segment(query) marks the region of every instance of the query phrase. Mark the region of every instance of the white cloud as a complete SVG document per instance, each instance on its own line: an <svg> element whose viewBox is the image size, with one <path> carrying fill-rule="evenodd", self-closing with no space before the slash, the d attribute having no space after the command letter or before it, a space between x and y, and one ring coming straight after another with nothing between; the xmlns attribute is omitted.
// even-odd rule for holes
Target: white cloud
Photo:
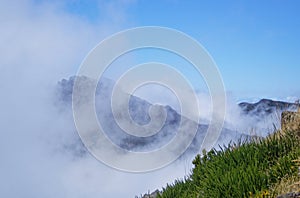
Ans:
<svg viewBox="0 0 300 198"><path fill-rule="evenodd" d="M64 11L64 2L58 1L6 1L2 0L0 8L0 98L0 154L1 158L0 169L0 197L120 197L132 197L137 194L152 191L163 186L167 183L189 172L189 159L185 165L174 164L157 171L144 174L130 174L114 170L102 164L89 155L83 158L75 159L65 151L61 150L61 145L67 142L72 142L76 134L72 118L56 110L53 105L53 94L52 90L57 81L74 74L82 60L91 48L95 46L103 38L125 26L132 25L127 20L125 7L132 1L117 1L111 2L99 1L99 9L103 11L102 18L94 24L79 16ZM204 118L208 116L210 112L206 105L210 102L208 95L200 95L200 109L208 110L203 113ZM176 106L176 99L167 96L166 101L172 100ZM237 117L229 118L233 122ZM233 107L233 116L235 111Z"/></svg>
<svg viewBox="0 0 300 198"><path fill-rule="evenodd" d="M32 1L1 1L0 12L0 86L1 90L0 135L0 154L1 158L0 169L0 197L106 197L133 196L154 186L155 179L160 179L161 174L133 175L120 172L103 165L90 156L77 160L60 150L59 144L71 139L75 132L71 117L59 114L53 106L53 94L52 89L56 82L62 78L74 74L81 61L91 48L107 35L114 32L119 28L126 25L126 18L121 20L117 19L111 26L109 21L93 24L83 20L79 17L63 11L62 4L55 1L36 2ZM174 178L173 174L164 175L166 179L156 183L156 187ZM119 13L117 17L121 19L123 10L118 6L113 13Z"/></svg>

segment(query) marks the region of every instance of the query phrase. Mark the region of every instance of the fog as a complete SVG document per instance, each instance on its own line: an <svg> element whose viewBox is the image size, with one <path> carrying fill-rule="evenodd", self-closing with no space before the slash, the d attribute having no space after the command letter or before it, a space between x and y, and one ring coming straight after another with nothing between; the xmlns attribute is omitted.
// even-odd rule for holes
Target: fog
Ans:
<svg viewBox="0 0 300 198"><path fill-rule="evenodd" d="M79 64L91 48L106 36L122 27L122 21L116 20L114 24L108 24L106 20L94 26L77 17L62 11L62 7L58 1L51 3L47 1L38 3L31 1L1 1L0 12L1 19L0 24L0 51L1 55L0 64L1 112L1 129L0 152L1 159L0 168L0 197L130 197L153 190L162 186L178 177L182 177L191 167L186 166L173 168L166 168L156 172L141 174L132 174L121 172L106 166L88 154L81 158L76 158L73 153L76 146L68 149L63 145L72 145L78 138L74 125L72 117L58 110L54 104L55 92L55 87L58 81L75 73ZM119 15L123 12L116 10ZM108 9L113 9L108 4Z"/></svg>
<svg viewBox="0 0 300 198"><path fill-rule="evenodd" d="M95 24L91 24L83 19L63 11L62 4L58 1L10 1L2 0L0 8L0 88L1 92L0 113L1 124L0 153L1 158L0 169L0 197L55 197L59 198L72 197L133 197L162 187L178 178L182 178L190 173L192 166L190 162L192 158L184 158L162 169L146 173L135 174L119 171L105 165L84 151L79 143L72 115L67 111L55 104L57 82L76 73L77 67L92 47L108 35L126 26L126 17L122 9L127 5L122 1L124 5L111 12L112 6L103 2L103 13L108 15L104 18L114 18L113 23L104 20ZM250 122L239 120L239 109L233 96L228 102L225 127L238 130L244 126L248 126ZM205 93L199 93L200 103L200 109L203 109L202 121L207 122L210 115L209 96ZM165 98L173 108L177 110L176 100L167 94ZM156 102L157 98L152 99L141 92L138 96L144 97L151 102ZM111 16L110 13L117 13L117 16ZM238 126L235 124L240 122L242 126ZM158 90L158 94L164 92Z"/></svg>

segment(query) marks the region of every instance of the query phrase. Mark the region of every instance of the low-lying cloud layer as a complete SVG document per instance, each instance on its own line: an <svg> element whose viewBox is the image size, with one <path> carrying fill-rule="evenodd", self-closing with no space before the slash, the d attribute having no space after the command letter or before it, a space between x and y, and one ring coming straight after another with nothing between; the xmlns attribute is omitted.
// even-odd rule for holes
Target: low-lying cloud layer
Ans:
<svg viewBox="0 0 300 198"><path fill-rule="evenodd" d="M109 14L113 13L117 15L113 25L105 21L101 21L97 24L92 25L80 18L63 11L62 3L55 1L51 3L47 1L1 1L0 12L1 19L0 24L0 51L1 55L0 64L1 111L0 115L1 121L1 129L0 152L1 159L0 168L0 197L7 197L132 197L137 194L158 188L173 180L177 177L182 177L190 169L189 165L172 168L166 168L156 172L141 174L130 174L118 171L104 165L88 154L80 158L74 157L74 151L78 156L83 152L81 147L77 145L78 136L75 129L72 117L60 110L54 105L55 97L55 87L58 81L75 73L78 65L91 48L109 34L114 32L124 25L127 17L121 16L123 7L117 9L109 3L103 7L114 10L114 12L107 10ZM113 16L105 16L109 18Z"/></svg>
<svg viewBox="0 0 300 198"><path fill-rule="evenodd" d="M126 17L121 6L116 8L109 3L101 2L103 13L107 13L106 18L113 18L113 25L105 21L96 21L93 25L81 18L65 11L63 4L59 1L25 1L1 1L0 12L0 57L0 88L1 92L0 115L1 124L0 152L1 159L0 168L0 197L62 197L129 197L164 186L168 182L188 174L191 168L190 159L186 159L154 172L139 174L132 174L118 171L99 162L83 149L76 132L72 115L56 105L56 85L59 80L75 74L77 66L92 47L106 36L111 33L126 25ZM233 126L240 119L234 116L239 111L237 105L228 106L227 126ZM202 109L210 109L206 106L209 102L208 96L199 94L203 100ZM209 116L209 111L203 113L203 121ZM116 13L113 17L111 13ZM122 1L123 5L127 3Z"/></svg>

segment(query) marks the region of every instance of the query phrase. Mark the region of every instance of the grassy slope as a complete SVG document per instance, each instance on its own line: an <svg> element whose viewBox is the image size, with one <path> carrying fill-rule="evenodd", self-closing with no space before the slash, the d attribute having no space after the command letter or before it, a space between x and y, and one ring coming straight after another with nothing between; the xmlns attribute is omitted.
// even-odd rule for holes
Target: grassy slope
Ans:
<svg viewBox="0 0 300 198"><path fill-rule="evenodd" d="M298 168L296 164L293 160L300 158L300 138L293 133L287 133L283 136L279 131L275 134L264 139L254 140L236 145L231 145L220 151L213 150L207 153L203 152L203 157L197 156L193 162L195 166L190 176L183 180L178 180L164 188L160 197L166 198L187 197L235 197L239 198L244 197L274 197L278 194L283 192L278 190L284 183L285 180L293 183L299 181Z"/></svg>

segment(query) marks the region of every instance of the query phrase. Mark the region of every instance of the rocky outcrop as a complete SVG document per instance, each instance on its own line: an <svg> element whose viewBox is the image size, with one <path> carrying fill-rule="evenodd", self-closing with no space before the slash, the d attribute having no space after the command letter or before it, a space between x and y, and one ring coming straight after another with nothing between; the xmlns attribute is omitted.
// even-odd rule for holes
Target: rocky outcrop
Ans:
<svg viewBox="0 0 300 198"><path fill-rule="evenodd" d="M298 112L292 112L288 111L282 112L281 119L281 129L284 131L296 131L300 137L300 108L298 108Z"/></svg>
<svg viewBox="0 0 300 198"><path fill-rule="evenodd" d="M294 193L296 192L293 192L289 193L277 196L277 198L300 198L300 192Z"/></svg>
<svg viewBox="0 0 300 198"><path fill-rule="evenodd" d="M297 112L293 112L289 111L282 112L281 119L281 128L283 132L289 131L294 132L300 137L300 107L299 107ZM277 196L276 198L300 198L300 191L296 191L298 192L291 192ZM299 165L299 175L300 173L300 163ZM299 183L296 183L296 185L299 185ZM297 161L299 160L295 160L293 161ZM299 106L299 103L298 105Z"/></svg>

